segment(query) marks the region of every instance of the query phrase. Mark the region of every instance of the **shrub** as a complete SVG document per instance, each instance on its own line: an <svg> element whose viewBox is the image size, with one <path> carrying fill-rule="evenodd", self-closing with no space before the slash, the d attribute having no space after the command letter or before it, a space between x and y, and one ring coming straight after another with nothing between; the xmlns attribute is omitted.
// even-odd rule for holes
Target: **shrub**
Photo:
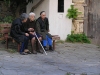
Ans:
<svg viewBox="0 0 100 75"><path fill-rule="evenodd" d="M74 42L72 43L77 42L86 43L90 43L90 41L85 34L77 34L71 33L73 34L69 34L67 37L66 42Z"/></svg>
<svg viewBox="0 0 100 75"><path fill-rule="evenodd" d="M15 18L12 16L6 16L4 17L0 17L0 23L12 23L12 22Z"/></svg>
<svg viewBox="0 0 100 75"><path fill-rule="evenodd" d="M14 18L11 16L5 16L3 20L4 23L12 23L12 22Z"/></svg>

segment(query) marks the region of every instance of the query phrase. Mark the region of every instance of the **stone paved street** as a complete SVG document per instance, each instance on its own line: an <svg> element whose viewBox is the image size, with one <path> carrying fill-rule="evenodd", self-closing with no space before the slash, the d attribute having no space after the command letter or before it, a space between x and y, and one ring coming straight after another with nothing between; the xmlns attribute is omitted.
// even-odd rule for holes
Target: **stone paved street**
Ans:
<svg viewBox="0 0 100 75"><path fill-rule="evenodd" d="M47 57L45 54L40 54L34 55L32 54L23 56L16 52L17 53L10 53L6 51L5 50L3 46L1 44L0 47L0 75L67 75L70 71L71 75L81 75L83 72L83 75L100 75L100 48L97 46L90 44L80 44L74 43L76 44L67 43L63 43L65 44L57 44L56 47L56 51L52 52L46 52L48 53Z"/></svg>

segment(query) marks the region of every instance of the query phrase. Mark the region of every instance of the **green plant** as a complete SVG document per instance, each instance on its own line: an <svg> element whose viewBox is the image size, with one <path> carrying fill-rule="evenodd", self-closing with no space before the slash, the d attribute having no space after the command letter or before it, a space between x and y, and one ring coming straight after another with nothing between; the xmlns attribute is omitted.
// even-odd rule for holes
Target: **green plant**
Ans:
<svg viewBox="0 0 100 75"><path fill-rule="evenodd" d="M73 7L75 6L73 5L69 6L72 8L69 8L67 12L69 13L66 15L69 19L73 18L71 19L76 19L81 12L78 12L78 9Z"/></svg>
<svg viewBox="0 0 100 75"><path fill-rule="evenodd" d="M14 18L11 16L5 16L3 20L3 23L12 23L12 22Z"/></svg>
<svg viewBox="0 0 100 75"><path fill-rule="evenodd" d="M11 53L15 53L18 52L14 49L8 49L7 52Z"/></svg>
<svg viewBox="0 0 100 75"><path fill-rule="evenodd" d="M71 73L67 73L66 75L71 75Z"/></svg>
<svg viewBox="0 0 100 75"><path fill-rule="evenodd" d="M59 43L64 44L65 41L61 40L60 40L55 43Z"/></svg>
<svg viewBox="0 0 100 75"><path fill-rule="evenodd" d="M76 34L72 33L68 35L66 41L67 42L74 42L72 43L77 42L86 43L90 43L90 41L85 34Z"/></svg>
<svg viewBox="0 0 100 75"><path fill-rule="evenodd" d="M5 4L6 8L7 6L8 11L10 11L12 15L16 16L14 17L19 17L21 12L24 12L26 8L26 7L29 3L33 3L35 1L33 0L2 0ZM40 0L39 2L43 1L44 0Z"/></svg>
<svg viewBox="0 0 100 75"><path fill-rule="evenodd" d="M10 7L10 0L4 0L4 1L6 5L6 6Z"/></svg>
<svg viewBox="0 0 100 75"><path fill-rule="evenodd" d="M86 73L82 73L81 75L88 75Z"/></svg>
<svg viewBox="0 0 100 75"><path fill-rule="evenodd" d="M100 46L96 47L99 48L100 48Z"/></svg>

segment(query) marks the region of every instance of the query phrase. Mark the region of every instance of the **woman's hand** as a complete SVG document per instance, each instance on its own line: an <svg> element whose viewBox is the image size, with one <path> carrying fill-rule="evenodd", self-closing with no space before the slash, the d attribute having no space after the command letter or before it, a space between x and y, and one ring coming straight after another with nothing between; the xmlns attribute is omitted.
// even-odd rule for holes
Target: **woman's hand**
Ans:
<svg viewBox="0 0 100 75"><path fill-rule="evenodd" d="M29 34L27 33L24 34L27 36L29 36Z"/></svg>
<svg viewBox="0 0 100 75"><path fill-rule="evenodd" d="M30 34L35 35L35 33L33 32L29 32Z"/></svg>
<svg viewBox="0 0 100 75"><path fill-rule="evenodd" d="M34 29L33 28L29 28L28 31L34 31Z"/></svg>

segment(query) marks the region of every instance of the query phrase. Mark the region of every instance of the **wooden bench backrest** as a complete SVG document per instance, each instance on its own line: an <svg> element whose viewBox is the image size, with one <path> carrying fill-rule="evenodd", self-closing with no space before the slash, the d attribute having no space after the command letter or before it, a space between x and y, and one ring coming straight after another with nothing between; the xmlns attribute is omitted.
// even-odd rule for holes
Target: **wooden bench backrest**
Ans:
<svg viewBox="0 0 100 75"><path fill-rule="evenodd" d="M60 37L57 35L52 35L52 40L60 40Z"/></svg>
<svg viewBox="0 0 100 75"><path fill-rule="evenodd" d="M2 24L0 25L1 29L0 33L3 35L5 34L9 34L10 32L11 24Z"/></svg>
<svg viewBox="0 0 100 75"><path fill-rule="evenodd" d="M11 28L11 24L1 24L0 27L3 28Z"/></svg>
<svg viewBox="0 0 100 75"><path fill-rule="evenodd" d="M10 33L10 28L8 29L7 27L6 29L2 29L1 32L1 34L6 34Z"/></svg>

